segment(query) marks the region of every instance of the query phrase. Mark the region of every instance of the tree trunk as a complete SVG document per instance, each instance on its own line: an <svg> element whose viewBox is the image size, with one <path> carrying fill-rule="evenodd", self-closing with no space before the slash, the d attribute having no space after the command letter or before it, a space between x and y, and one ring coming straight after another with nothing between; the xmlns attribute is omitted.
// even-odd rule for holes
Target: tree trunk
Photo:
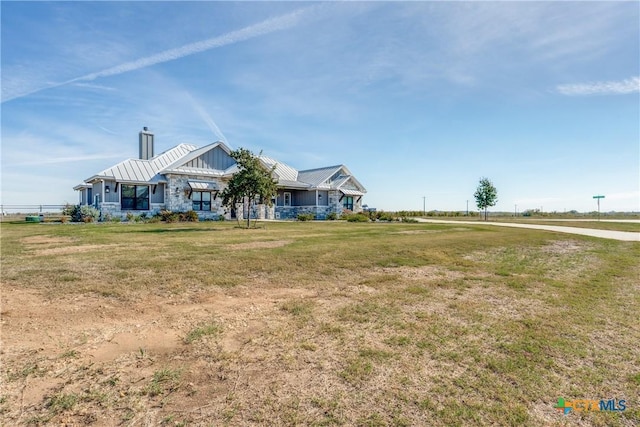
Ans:
<svg viewBox="0 0 640 427"><path fill-rule="evenodd" d="M251 200L250 198L247 202L247 229L251 228L250 227L250 223L251 207Z"/></svg>

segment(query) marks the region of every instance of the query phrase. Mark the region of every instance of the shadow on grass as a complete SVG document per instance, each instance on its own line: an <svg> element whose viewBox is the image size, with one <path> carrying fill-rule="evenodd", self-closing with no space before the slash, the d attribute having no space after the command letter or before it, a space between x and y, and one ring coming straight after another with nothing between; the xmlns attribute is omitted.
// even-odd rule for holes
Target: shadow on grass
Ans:
<svg viewBox="0 0 640 427"><path fill-rule="evenodd" d="M209 228L197 228L191 227L189 228L162 228L143 230L136 230L133 232L146 233L163 233L184 232L204 232L223 231L223 229Z"/></svg>

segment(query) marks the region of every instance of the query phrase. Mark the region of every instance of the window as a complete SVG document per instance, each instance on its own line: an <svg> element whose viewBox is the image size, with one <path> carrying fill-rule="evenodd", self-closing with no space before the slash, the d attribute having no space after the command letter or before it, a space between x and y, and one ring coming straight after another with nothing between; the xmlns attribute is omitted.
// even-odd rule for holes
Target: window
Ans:
<svg viewBox="0 0 640 427"><path fill-rule="evenodd" d="M123 185L121 187L121 208L124 210L149 210L149 187L145 185L144 186L138 185Z"/></svg>
<svg viewBox="0 0 640 427"><path fill-rule="evenodd" d="M291 193L289 192L284 192L284 201L283 205L286 206L291 206Z"/></svg>
<svg viewBox="0 0 640 427"><path fill-rule="evenodd" d="M343 199L343 208L349 210L353 211L353 197L351 196L344 196Z"/></svg>
<svg viewBox="0 0 640 427"><path fill-rule="evenodd" d="M192 209L195 211L211 211L211 192L202 192L196 191L192 193Z"/></svg>

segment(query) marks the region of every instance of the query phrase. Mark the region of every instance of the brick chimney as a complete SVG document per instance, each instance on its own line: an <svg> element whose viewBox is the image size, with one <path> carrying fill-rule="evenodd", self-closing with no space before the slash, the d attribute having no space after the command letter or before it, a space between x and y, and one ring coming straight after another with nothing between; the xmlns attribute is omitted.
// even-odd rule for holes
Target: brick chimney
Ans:
<svg viewBox="0 0 640 427"><path fill-rule="evenodd" d="M139 132L139 158L144 160L148 160L154 156L154 134L145 126L142 131Z"/></svg>

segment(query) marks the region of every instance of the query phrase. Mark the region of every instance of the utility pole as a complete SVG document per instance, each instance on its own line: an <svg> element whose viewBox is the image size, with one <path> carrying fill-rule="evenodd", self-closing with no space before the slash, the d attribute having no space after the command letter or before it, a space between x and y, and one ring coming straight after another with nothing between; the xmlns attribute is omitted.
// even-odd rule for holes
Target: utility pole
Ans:
<svg viewBox="0 0 640 427"><path fill-rule="evenodd" d="M517 212L517 204L515 204L514 216L517 217L518 213Z"/></svg>
<svg viewBox="0 0 640 427"><path fill-rule="evenodd" d="M423 196L423 216L426 216L426 196Z"/></svg>
<svg viewBox="0 0 640 427"><path fill-rule="evenodd" d="M469 200L466 200L466 216L469 216Z"/></svg>

